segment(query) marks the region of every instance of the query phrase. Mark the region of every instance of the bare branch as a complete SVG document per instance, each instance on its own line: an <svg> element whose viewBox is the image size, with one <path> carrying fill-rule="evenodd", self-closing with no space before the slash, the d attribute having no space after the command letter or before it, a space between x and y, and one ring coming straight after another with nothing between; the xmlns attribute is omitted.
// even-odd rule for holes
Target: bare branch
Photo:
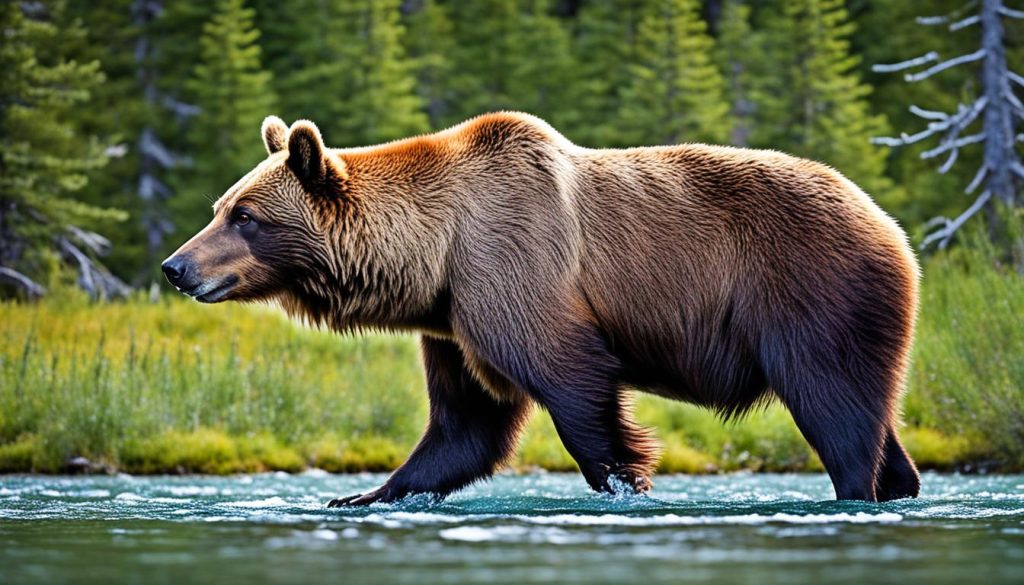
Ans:
<svg viewBox="0 0 1024 585"><path fill-rule="evenodd" d="M945 121L949 118L948 114L941 112L922 109L915 105L910 105L909 110L912 114L925 119Z"/></svg>
<svg viewBox="0 0 1024 585"><path fill-rule="evenodd" d="M913 144L933 135L938 131L929 129L910 136L903 132L899 138L887 137L873 137L869 140L872 144L891 147L895 147Z"/></svg>
<svg viewBox="0 0 1024 585"><path fill-rule="evenodd" d="M933 51L919 57L905 61L893 64L877 64L872 66L872 71L881 73L894 72L937 61L941 58L937 52Z"/></svg>
<svg viewBox="0 0 1024 585"><path fill-rule="evenodd" d="M28 277L17 271L6 267L0 266L0 283L5 282L13 285L24 290L30 298L37 298L43 296L46 292L45 288L38 284Z"/></svg>
<svg viewBox="0 0 1024 585"><path fill-rule="evenodd" d="M954 11L951 13L943 16L917 17L915 21L919 24L927 26L936 26L945 24L958 17L969 10L973 9L977 4L977 0L972 0L959 9Z"/></svg>
<svg viewBox="0 0 1024 585"><path fill-rule="evenodd" d="M93 253L101 256L108 254L111 248L111 244L109 240L98 233L86 230L70 224L67 228L69 233L80 243L86 248Z"/></svg>
<svg viewBox="0 0 1024 585"><path fill-rule="evenodd" d="M925 237L920 246L922 250L927 249L932 243L937 242L939 249L945 249L955 233L968 219L981 210L991 197L991 192L987 190L980 195L970 207L954 220L949 220L945 218L940 218L943 225L941 229L935 231Z"/></svg>
<svg viewBox="0 0 1024 585"><path fill-rule="evenodd" d="M980 20L980 15L974 15L950 24L949 29L951 31L957 31L972 25L977 24Z"/></svg>
<svg viewBox="0 0 1024 585"><path fill-rule="evenodd" d="M986 165L982 164L979 168L976 174L966 188L965 193L969 194L973 192L981 183L987 175L988 169Z"/></svg>
<svg viewBox="0 0 1024 585"><path fill-rule="evenodd" d="M933 158L943 153L953 149L958 149L964 146L976 143L981 142L986 138L984 132L953 140L946 141L935 148L921 153L920 158L925 159Z"/></svg>
<svg viewBox="0 0 1024 585"><path fill-rule="evenodd" d="M128 151L128 146L122 143L112 144L107 146L104 151L104 155L110 158L121 158L125 156Z"/></svg>
<svg viewBox="0 0 1024 585"><path fill-rule="evenodd" d="M1015 10L1004 6L999 6L998 12L1004 16L1011 18L1018 19L1024 19L1024 11Z"/></svg>
<svg viewBox="0 0 1024 585"><path fill-rule="evenodd" d="M940 132L952 129L947 139L954 138L977 118L987 105L987 97L981 97L968 107L961 104L956 114L949 116L936 112L919 110L929 117L941 115L945 117L941 121L929 123L926 129L913 135L901 134L900 138L878 137L870 139L873 144L893 147L907 145L919 142Z"/></svg>
<svg viewBox="0 0 1024 585"><path fill-rule="evenodd" d="M1024 118L1024 103L1008 88L1004 91L1004 95L1016 114L1022 118Z"/></svg>
<svg viewBox="0 0 1024 585"><path fill-rule="evenodd" d="M200 107L180 101L170 96L164 95L161 100L164 106L171 110L179 119L186 119L197 115L202 112Z"/></svg>
<svg viewBox="0 0 1024 585"><path fill-rule="evenodd" d="M950 170L957 159L959 154L959 148L954 147L951 152L949 156L945 162L938 168L938 174L946 174Z"/></svg>
<svg viewBox="0 0 1024 585"><path fill-rule="evenodd" d="M1018 84L1022 87L1024 87L1024 77L1012 71L1007 71L1008 78L1014 83Z"/></svg>
<svg viewBox="0 0 1024 585"><path fill-rule="evenodd" d="M178 161L176 156L168 150L156 135L151 127L145 127L141 133L139 140L139 149L142 155L150 158L157 162L162 168L171 168L175 166Z"/></svg>
<svg viewBox="0 0 1024 585"><path fill-rule="evenodd" d="M101 264L94 261L68 238L60 237L57 242L60 250L67 259L77 264L79 276L78 281L80 286L84 289L94 298L107 299L118 296L124 296L131 291L122 281L112 274Z"/></svg>
<svg viewBox="0 0 1024 585"><path fill-rule="evenodd" d="M917 82L928 78L937 73L962 64L980 60L985 56L986 52L984 49L980 49L973 53L954 58L938 64L922 72L915 74L906 74L904 79L908 82Z"/></svg>
<svg viewBox="0 0 1024 585"><path fill-rule="evenodd" d="M1018 161L1014 161L1010 163L1011 171L1019 177L1019 178L1024 179L1024 164Z"/></svg>

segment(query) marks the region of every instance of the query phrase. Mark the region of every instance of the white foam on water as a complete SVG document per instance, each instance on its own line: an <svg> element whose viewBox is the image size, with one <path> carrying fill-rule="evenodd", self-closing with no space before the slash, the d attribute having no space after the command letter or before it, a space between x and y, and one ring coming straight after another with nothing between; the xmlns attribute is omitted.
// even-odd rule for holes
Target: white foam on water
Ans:
<svg viewBox="0 0 1024 585"><path fill-rule="evenodd" d="M390 519L418 524L429 523L456 523L466 521L467 515L458 516L426 512L416 512L395 511L385 515Z"/></svg>
<svg viewBox="0 0 1024 585"><path fill-rule="evenodd" d="M220 506L243 508L262 508L285 507L290 505L284 499L275 496L259 500L247 500L228 502L224 502L217 504Z"/></svg>
<svg viewBox="0 0 1024 585"><path fill-rule="evenodd" d="M466 542L482 542L506 540L511 538L516 540L527 534L529 529L522 526L498 526L492 527L470 526L460 526L439 531L439 535L442 539Z"/></svg>
<svg viewBox="0 0 1024 585"><path fill-rule="evenodd" d="M327 529L316 529L310 533L312 537L321 540L331 541L335 541L339 539L339 534L333 530Z"/></svg>
<svg viewBox="0 0 1024 585"><path fill-rule="evenodd" d="M797 524L868 523L889 523L902 521L903 515L894 513L882 513L874 514L860 512L853 514L846 513L826 514L809 514L805 515L782 513L767 515L757 514L710 516L684 516L673 514L644 517L611 514L595 515L561 514L546 516L519 516L515 518L525 523L579 526L665 526L714 525L758 525L772 523Z"/></svg>
<svg viewBox="0 0 1024 585"><path fill-rule="evenodd" d="M920 510L906 512L908 517L931 519L979 519L1003 516L1010 516L1024 514L1024 508L1001 508L983 507L953 504L931 506Z"/></svg>
<svg viewBox="0 0 1024 585"><path fill-rule="evenodd" d="M91 498L106 498L110 497L111 493L109 490L101 489L94 489L92 490L85 490L80 492L68 494L73 496Z"/></svg>
<svg viewBox="0 0 1024 585"><path fill-rule="evenodd" d="M359 537L359 530L354 527L346 527L341 531L340 535L344 538L351 539Z"/></svg>
<svg viewBox="0 0 1024 585"><path fill-rule="evenodd" d="M145 501L147 499L142 496L138 494L131 492L123 492L114 497L114 500L122 502L133 502L133 503Z"/></svg>
<svg viewBox="0 0 1024 585"><path fill-rule="evenodd" d="M326 477L330 475L327 471L319 468L311 468L304 471L299 474L300 476L317 478Z"/></svg>
<svg viewBox="0 0 1024 585"><path fill-rule="evenodd" d="M219 491L218 488L211 486L171 486L166 490L175 496L210 496L217 495Z"/></svg>
<svg viewBox="0 0 1024 585"><path fill-rule="evenodd" d="M190 503L190 499L163 497L147 497L131 492L123 492L114 497L115 501L122 503L134 505L145 503L176 504Z"/></svg>
<svg viewBox="0 0 1024 585"><path fill-rule="evenodd" d="M596 541L600 537L608 535L597 535L589 533L572 533L557 527L530 527L514 525L502 525L485 527L468 525L450 528L439 531L439 535L442 539L463 542L528 542L536 544L576 544Z"/></svg>

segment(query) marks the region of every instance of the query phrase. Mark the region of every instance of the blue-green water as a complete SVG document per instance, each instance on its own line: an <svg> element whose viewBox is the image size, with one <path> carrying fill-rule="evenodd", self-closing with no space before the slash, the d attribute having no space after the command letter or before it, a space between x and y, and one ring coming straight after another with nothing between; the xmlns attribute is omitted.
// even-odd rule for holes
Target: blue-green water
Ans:
<svg viewBox="0 0 1024 585"><path fill-rule="evenodd" d="M310 473L222 477L77 477L0 476L0 583L195 583L267 582L412 583L759 583L1024 583L1024 476L925 475L921 499L879 504L833 502L830 483L821 475L660 476L651 495L617 498L590 494L579 476L570 474L503 475L437 504L415 500L361 509L325 509L327 499L376 486L383 476Z"/></svg>

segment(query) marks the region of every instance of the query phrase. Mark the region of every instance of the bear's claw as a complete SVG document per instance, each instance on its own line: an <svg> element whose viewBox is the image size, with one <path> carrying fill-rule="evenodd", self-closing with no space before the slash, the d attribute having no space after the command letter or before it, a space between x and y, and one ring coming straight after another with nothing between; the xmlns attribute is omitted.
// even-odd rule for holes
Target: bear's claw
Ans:
<svg viewBox="0 0 1024 585"><path fill-rule="evenodd" d="M334 499L327 504L327 508L352 507L364 506L380 502L390 502L398 499L391 489L386 486L382 486L372 491Z"/></svg>

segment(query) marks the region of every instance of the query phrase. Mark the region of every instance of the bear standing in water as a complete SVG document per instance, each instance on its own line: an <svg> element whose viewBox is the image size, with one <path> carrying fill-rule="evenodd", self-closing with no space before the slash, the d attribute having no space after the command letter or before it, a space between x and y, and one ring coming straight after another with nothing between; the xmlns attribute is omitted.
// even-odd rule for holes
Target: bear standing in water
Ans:
<svg viewBox="0 0 1024 585"><path fill-rule="evenodd" d="M540 119L516 112L480 116L445 131L371 147L327 149L313 123L299 120L289 129L275 116L264 121L263 136L269 157L221 196L212 222L163 263L163 271L176 288L202 302L271 300L290 314L337 331L368 327L420 332L430 403L430 425L407 461L376 491L333 500L331 506L365 505L423 492L443 496L491 474L510 456L534 402L548 411L561 439L593 490L648 489L658 449L646 432L632 421L622 393L632 388L709 407L730 418L773 396L785 405L828 471L839 499L887 500L918 495L919 477L897 436L898 408L911 348L917 301L918 266L901 229L860 189L828 166L774 152L696 145L594 151L574 145Z"/></svg>

